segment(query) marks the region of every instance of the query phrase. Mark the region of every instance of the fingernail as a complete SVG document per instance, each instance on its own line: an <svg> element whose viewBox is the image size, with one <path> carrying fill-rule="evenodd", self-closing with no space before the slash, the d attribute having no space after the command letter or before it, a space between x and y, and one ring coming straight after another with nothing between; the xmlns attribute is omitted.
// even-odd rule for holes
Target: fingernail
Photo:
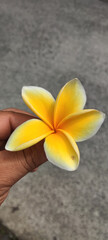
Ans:
<svg viewBox="0 0 108 240"><path fill-rule="evenodd" d="M35 169L30 172L34 172L39 168L35 168Z"/></svg>

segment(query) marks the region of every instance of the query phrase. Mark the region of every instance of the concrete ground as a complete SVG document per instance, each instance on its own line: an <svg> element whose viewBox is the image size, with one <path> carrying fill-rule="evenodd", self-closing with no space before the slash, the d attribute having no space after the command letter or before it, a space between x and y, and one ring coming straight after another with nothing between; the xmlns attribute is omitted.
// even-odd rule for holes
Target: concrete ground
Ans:
<svg viewBox="0 0 108 240"><path fill-rule="evenodd" d="M108 0L76 0L71 1L63 0L57 0L53 1L49 0L0 0L0 109L12 107L19 108L31 112L21 98L21 92L22 86L31 85L44 87L48 90L56 97L58 92L65 83L75 77L79 78L84 86L87 94L87 101L86 108L95 108L107 114L108 106ZM108 149L108 127L107 118L99 131L93 138L78 144L80 150L81 158L80 164L78 170L74 172L70 172L60 169L48 162L40 166L37 172L29 174L14 185L10 192L9 196L0 209L0 220L15 233L17 237L26 240L104 240L108 239Z"/></svg>

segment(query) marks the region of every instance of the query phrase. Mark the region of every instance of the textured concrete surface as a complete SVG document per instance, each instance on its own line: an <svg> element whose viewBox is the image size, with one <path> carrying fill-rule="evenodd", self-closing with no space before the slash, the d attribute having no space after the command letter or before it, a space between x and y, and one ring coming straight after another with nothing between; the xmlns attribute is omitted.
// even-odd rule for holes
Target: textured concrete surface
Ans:
<svg viewBox="0 0 108 240"><path fill-rule="evenodd" d="M75 77L79 78L84 85L87 95L87 101L86 108L95 108L104 112L107 114L108 106L108 1L90 0L76 0L71 1L63 0L57 0L53 1L49 0L0 0L0 109L10 107L15 107L30 111L21 98L21 88L25 85L35 85L43 87L50 91L56 97L61 87L68 81ZM81 155L81 160L78 170L74 172L70 172L60 169L48 162L42 165L37 172L29 174L17 183L12 189L7 199L0 209L0 218L6 226L10 228L16 235L24 240L101 240L108 239L108 142L108 125L107 118L99 131L94 137L87 141L78 144Z"/></svg>

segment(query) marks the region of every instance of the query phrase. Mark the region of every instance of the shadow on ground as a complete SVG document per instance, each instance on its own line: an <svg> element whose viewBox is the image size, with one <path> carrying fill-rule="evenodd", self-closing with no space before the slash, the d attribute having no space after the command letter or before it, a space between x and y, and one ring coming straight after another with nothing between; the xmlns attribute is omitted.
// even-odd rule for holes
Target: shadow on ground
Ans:
<svg viewBox="0 0 108 240"><path fill-rule="evenodd" d="M18 238L15 236L15 234L2 224L2 222L0 222L0 240L22 240Z"/></svg>

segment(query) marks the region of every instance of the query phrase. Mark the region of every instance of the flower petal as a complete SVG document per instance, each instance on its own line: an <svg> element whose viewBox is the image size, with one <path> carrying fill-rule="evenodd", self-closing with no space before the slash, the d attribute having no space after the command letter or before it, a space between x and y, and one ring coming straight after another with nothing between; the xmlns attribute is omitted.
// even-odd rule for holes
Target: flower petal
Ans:
<svg viewBox="0 0 108 240"><path fill-rule="evenodd" d="M76 170L79 164L79 158L80 156L78 148L75 142L71 136L67 133L67 135L62 132L57 132L50 135L51 136L46 137L44 144L44 149L47 157L50 162L55 165L61 168L69 171L73 171Z"/></svg>
<svg viewBox="0 0 108 240"><path fill-rule="evenodd" d="M27 106L40 118L51 127L53 127L53 114L54 110L55 100L51 94L51 93L44 89L44 88L32 86L24 86L22 89L22 97Z"/></svg>
<svg viewBox="0 0 108 240"><path fill-rule="evenodd" d="M16 128L13 133L12 133L5 146L5 149L11 151L18 151L29 147L35 144L40 141L53 132L45 123L40 120L36 119L32 119L25 122Z"/></svg>
<svg viewBox="0 0 108 240"><path fill-rule="evenodd" d="M55 103L54 116L54 126L56 127L58 123L70 114L77 112L83 109L86 102L86 94L84 89L80 81L76 78L63 85L65 86L60 90L60 91L58 95Z"/></svg>
<svg viewBox="0 0 108 240"><path fill-rule="evenodd" d="M64 130L70 134L74 139L76 142L80 142L86 140L90 138L94 135L96 134L103 122L105 118L105 114L104 113L94 109L86 109L88 110L83 110L77 113L78 114L69 115L66 120L62 122L59 126L59 128Z"/></svg>

